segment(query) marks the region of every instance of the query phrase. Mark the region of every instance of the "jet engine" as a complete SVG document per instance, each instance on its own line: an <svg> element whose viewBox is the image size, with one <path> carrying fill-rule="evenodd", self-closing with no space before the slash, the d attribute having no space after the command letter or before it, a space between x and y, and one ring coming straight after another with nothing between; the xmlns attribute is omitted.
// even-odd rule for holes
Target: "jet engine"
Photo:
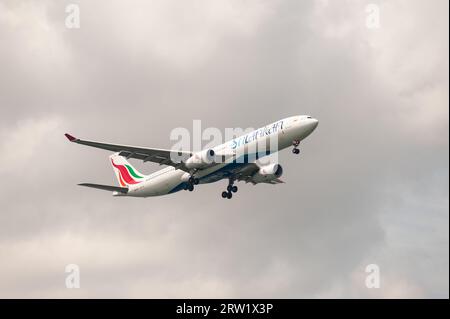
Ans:
<svg viewBox="0 0 450 319"><path fill-rule="evenodd" d="M196 153L192 156L185 162L185 166L189 169L198 169L203 168L213 163L214 163L215 158L215 154L214 150L210 149L209 149Z"/></svg>
<svg viewBox="0 0 450 319"><path fill-rule="evenodd" d="M270 165L263 166L253 175L252 180L254 183L258 183L267 182L278 178L282 176L283 172L282 166L278 164L268 164Z"/></svg>

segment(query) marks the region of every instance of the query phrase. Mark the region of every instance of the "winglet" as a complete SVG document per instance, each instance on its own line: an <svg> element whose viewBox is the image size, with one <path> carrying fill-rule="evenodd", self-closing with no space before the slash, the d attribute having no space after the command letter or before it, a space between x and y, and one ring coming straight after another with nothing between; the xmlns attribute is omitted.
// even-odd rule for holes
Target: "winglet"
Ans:
<svg viewBox="0 0 450 319"><path fill-rule="evenodd" d="M66 137L70 142L74 142L78 140L78 139L69 134L65 133L67 134L64 134Z"/></svg>

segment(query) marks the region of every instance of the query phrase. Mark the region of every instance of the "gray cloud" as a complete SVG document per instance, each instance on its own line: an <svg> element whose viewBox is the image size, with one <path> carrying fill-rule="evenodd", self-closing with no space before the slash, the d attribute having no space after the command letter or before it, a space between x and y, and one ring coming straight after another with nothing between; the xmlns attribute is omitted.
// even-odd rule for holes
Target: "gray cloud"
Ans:
<svg viewBox="0 0 450 319"><path fill-rule="evenodd" d="M424 1L380 1L381 27L374 30L365 27L365 1L236 1L218 2L132 1L80 1L81 29L68 31L64 25L66 3L62 1L0 1L0 61L1 149L0 176L6 182L0 194L0 297L433 297L448 297L448 1L436 1L432 6ZM150 199L112 198L109 194L75 187L81 181L116 183L106 159L108 152L71 145L61 135L67 131L86 138L157 147L170 147L169 132L177 126L191 128L193 119L201 119L203 127L256 127L293 114L311 114L320 119L320 126L304 143L301 157L293 157L288 151L280 154L286 185L243 185L234 200L224 201L219 197L225 182L202 186L195 192ZM64 289L64 267L71 262L81 266L81 290ZM376 291L365 288L365 265L372 263L380 264L383 286ZM138 167L148 172L158 167L135 162Z"/></svg>

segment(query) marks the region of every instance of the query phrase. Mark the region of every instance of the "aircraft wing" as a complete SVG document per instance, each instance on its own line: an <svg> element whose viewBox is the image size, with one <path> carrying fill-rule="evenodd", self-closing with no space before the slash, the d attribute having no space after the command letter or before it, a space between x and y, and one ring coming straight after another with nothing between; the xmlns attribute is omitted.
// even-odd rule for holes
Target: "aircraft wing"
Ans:
<svg viewBox="0 0 450 319"><path fill-rule="evenodd" d="M111 151L116 152L120 155L128 159L131 158L157 163L161 165L168 165L189 172L182 161L186 160L193 155L191 152L176 151L170 150L138 147L125 145L111 144L99 142L78 139L69 134L65 134L69 141L75 143ZM171 159L181 160L177 163Z"/></svg>
<svg viewBox="0 0 450 319"><path fill-rule="evenodd" d="M278 178L273 180L269 181L263 183L273 184L276 184L285 183L285 182Z"/></svg>

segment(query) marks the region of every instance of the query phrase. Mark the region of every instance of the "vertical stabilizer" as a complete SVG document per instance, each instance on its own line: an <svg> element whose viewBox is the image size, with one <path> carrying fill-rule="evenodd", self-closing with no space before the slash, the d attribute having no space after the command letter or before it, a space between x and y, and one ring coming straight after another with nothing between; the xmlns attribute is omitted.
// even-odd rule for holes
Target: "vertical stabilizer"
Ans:
<svg viewBox="0 0 450 319"><path fill-rule="evenodd" d="M142 174L136 169L123 157L116 153L110 156L110 161L120 186L125 187L132 185L138 184L143 181L146 175Z"/></svg>

